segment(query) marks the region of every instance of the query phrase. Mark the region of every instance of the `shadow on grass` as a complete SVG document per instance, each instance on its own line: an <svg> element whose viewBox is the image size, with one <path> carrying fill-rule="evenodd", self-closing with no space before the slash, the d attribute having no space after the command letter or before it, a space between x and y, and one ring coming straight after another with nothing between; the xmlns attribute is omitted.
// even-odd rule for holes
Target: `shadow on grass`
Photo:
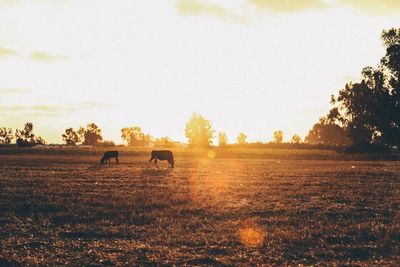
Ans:
<svg viewBox="0 0 400 267"><path fill-rule="evenodd" d="M144 169L141 171L141 175L148 176L163 176L167 175L171 173L171 169L169 168L156 168L158 169L150 168L146 168L148 169Z"/></svg>
<svg viewBox="0 0 400 267"><path fill-rule="evenodd" d="M104 169L110 168L114 168L119 166L119 164L112 163L110 164L103 164L103 165L96 162L97 163L94 163L86 169L92 171L94 171Z"/></svg>
<svg viewBox="0 0 400 267"><path fill-rule="evenodd" d="M105 167L103 166L105 165L100 165L99 163L95 163L93 164L86 169L88 170L92 170L90 171L99 170Z"/></svg>

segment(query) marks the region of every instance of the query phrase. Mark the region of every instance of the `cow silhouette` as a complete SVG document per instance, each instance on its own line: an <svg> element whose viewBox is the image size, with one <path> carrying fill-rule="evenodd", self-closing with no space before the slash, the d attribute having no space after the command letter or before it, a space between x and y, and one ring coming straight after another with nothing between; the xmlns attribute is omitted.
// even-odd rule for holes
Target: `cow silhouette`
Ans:
<svg viewBox="0 0 400 267"><path fill-rule="evenodd" d="M116 160L116 164L119 164L118 155L119 157L119 152L117 151L106 151L100 161L100 165L101 163L102 165L107 163L107 161L110 165L110 158L115 158Z"/></svg>
<svg viewBox="0 0 400 267"><path fill-rule="evenodd" d="M157 164L157 160L162 160L160 161L167 160L169 164L169 167L174 168L174 158L173 153L169 150L153 150L151 153L151 157L149 161L149 164L153 159L156 165Z"/></svg>

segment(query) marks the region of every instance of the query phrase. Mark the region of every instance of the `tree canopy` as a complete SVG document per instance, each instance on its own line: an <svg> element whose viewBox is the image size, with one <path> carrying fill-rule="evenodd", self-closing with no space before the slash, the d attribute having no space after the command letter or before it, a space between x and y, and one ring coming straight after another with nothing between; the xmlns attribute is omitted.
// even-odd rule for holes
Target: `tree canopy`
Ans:
<svg viewBox="0 0 400 267"><path fill-rule="evenodd" d="M311 144L319 144L339 146L346 145L347 141L346 133L344 129L336 124L335 124L330 121L325 117L320 118L319 122L315 124L306 137L304 142Z"/></svg>
<svg viewBox="0 0 400 267"><path fill-rule="evenodd" d="M199 114L193 113L190 119L187 123L185 129L185 135L188 139L189 145L199 147L207 147L212 144L212 140L214 136L214 131L212 127L211 122L203 117Z"/></svg>
<svg viewBox="0 0 400 267"><path fill-rule="evenodd" d="M14 138L13 132L11 128L2 127L1 129L0 127L0 144L7 144L5 145L11 144L11 143Z"/></svg>
<svg viewBox="0 0 400 267"><path fill-rule="evenodd" d="M283 141L283 132L281 130L278 130L274 131L273 135L274 143L281 144Z"/></svg>
<svg viewBox="0 0 400 267"><path fill-rule="evenodd" d="M141 146L149 144L151 142L152 138L149 134L145 134L140 127L136 126L132 126L130 127L126 127L122 129L121 130L121 137L128 145L133 146Z"/></svg>
<svg viewBox="0 0 400 267"><path fill-rule="evenodd" d="M291 143L297 144L301 143L301 139L302 140L300 136L296 134L292 136Z"/></svg>
<svg viewBox="0 0 400 267"><path fill-rule="evenodd" d="M103 140L102 133L101 129L94 123L89 123L86 128L86 129L82 127L78 130L78 134L82 136L83 136L83 145L93 145L93 146L97 145Z"/></svg>
<svg viewBox="0 0 400 267"><path fill-rule="evenodd" d="M24 126L24 130L19 130L17 129L15 133L16 140L16 144L19 146L28 146L41 145L45 144L45 140L44 139L40 137L36 137L34 133L33 132L33 125L31 122L27 122Z"/></svg>
<svg viewBox="0 0 400 267"><path fill-rule="evenodd" d="M67 128L69 129L66 129L64 134L62 134L62 137L66 144L69 145L77 145L77 144L82 142L82 138L83 138L79 133L72 128ZM82 130L81 131L82 133Z"/></svg>
<svg viewBox="0 0 400 267"><path fill-rule="evenodd" d="M240 145L245 145L247 142L247 135L243 133L239 133L237 137L237 143Z"/></svg>
<svg viewBox="0 0 400 267"><path fill-rule="evenodd" d="M228 143L228 139L226 133L224 132L219 132L218 135L218 141L219 147L226 147Z"/></svg>
<svg viewBox="0 0 400 267"><path fill-rule="evenodd" d="M351 145L356 146L362 144L376 144L392 146L400 146L400 29L391 29L382 32L381 38L386 49L386 53L381 59L379 64L375 67L368 66L363 69L361 73L361 81L354 83L347 83L344 88L340 90L337 96L332 96L332 102L333 107L326 117L326 121L317 123L310 132L308 140L312 139L312 135L316 136L321 135L316 132L327 130L327 127L335 131L340 131L337 127L342 128L346 135ZM336 143L338 141L329 141Z"/></svg>

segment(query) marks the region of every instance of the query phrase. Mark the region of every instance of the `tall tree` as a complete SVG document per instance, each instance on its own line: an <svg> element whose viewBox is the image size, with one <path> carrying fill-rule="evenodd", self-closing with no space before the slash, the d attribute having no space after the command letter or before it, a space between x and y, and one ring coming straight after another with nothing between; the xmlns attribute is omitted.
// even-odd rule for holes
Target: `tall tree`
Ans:
<svg viewBox="0 0 400 267"><path fill-rule="evenodd" d="M93 145L93 146L97 145L103 140L102 133L101 129L94 123L89 123L83 133L84 141L83 140L83 145Z"/></svg>
<svg viewBox="0 0 400 267"><path fill-rule="evenodd" d="M35 135L33 133L33 124L29 122L28 122L24 125L24 129L22 130L16 130L15 135L17 141L17 145L18 143L22 144L22 142L27 143L34 143L34 139Z"/></svg>
<svg viewBox="0 0 400 267"><path fill-rule="evenodd" d="M11 144L11 143L14 138L13 132L11 128L2 127L4 128L0 128L0 144Z"/></svg>
<svg viewBox="0 0 400 267"><path fill-rule="evenodd" d="M338 96L332 98L333 107L328 116L329 120L338 125L344 127L349 138L354 145L361 144L375 143L389 145L400 145L400 29L391 29L382 33L381 37L386 48L386 53L377 67L367 67L362 70L362 80L358 83L352 83L346 84L345 88L339 91Z"/></svg>
<svg viewBox="0 0 400 267"><path fill-rule="evenodd" d="M274 131L273 135L274 143L279 144L281 144L283 141L283 132L281 130L277 130L275 131Z"/></svg>
<svg viewBox="0 0 400 267"><path fill-rule="evenodd" d="M187 123L185 129L185 135L188 139L189 144L193 146L200 147L207 147L212 144L212 140L214 136L214 130L212 129L211 122L203 117L199 114L193 113L190 119Z"/></svg>
<svg viewBox="0 0 400 267"><path fill-rule="evenodd" d="M140 127L136 126L131 126L133 127L128 127L121 129L121 137L128 145L133 146L141 146L149 144L151 142L152 138L149 134L145 134Z"/></svg>
<svg viewBox="0 0 400 267"><path fill-rule="evenodd" d="M218 135L218 141L219 147L226 147L228 143L228 139L226 133L224 132L219 132Z"/></svg>
<svg viewBox="0 0 400 267"><path fill-rule="evenodd" d="M346 134L345 129L330 121L325 117L320 118L319 122L315 124L306 137L304 142L311 144L319 144L332 145L339 146L347 144L347 138Z"/></svg>
<svg viewBox="0 0 400 267"><path fill-rule="evenodd" d="M82 141L81 137L78 132L76 132L73 128L70 128L66 129L64 134L62 134L62 137L64 141L65 141L67 145L76 145Z"/></svg>
<svg viewBox="0 0 400 267"><path fill-rule="evenodd" d="M15 133L16 141L17 145L20 146L31 146L39 144L45 144L45 140L43 138L39 137L35 137L35 135L33 132L33 124L29 122L27 122L24 126L24 130L19 130L17 129Z"/></svg>
<svg viewBox="0 0 400 267"><path fill-rule="evenodd" d="M298 135L296 134L292 136L291 143L298 144L301 142L301 137Z"/></svg>
<svg viewBox="0 0 400 267"><path fill-rule="evenodd" d="M245 145L247 142L247 135L243 133L239 133L237 137L237 143L240 145Z"/></svg>

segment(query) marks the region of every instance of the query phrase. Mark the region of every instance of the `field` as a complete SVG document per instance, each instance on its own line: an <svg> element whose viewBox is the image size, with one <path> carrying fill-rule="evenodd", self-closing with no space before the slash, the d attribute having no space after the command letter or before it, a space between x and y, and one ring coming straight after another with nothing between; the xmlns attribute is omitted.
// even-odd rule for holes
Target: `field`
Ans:
<svg viewBox="0 0 400 267"><path fill-rule="evenodd" d="M400 162L393 159L380 160L339 154L328 151L250 150L220 151L175 151L176 167L168 170L166 162L159 162L158 166L148 165L149 151L122 151L119 164L99 165L101 151L44 151L29 149L18 151L0 151L0 266L19 265L212 265L216 266L247 265L346 265L376 266L400 264Z"/></svg>

